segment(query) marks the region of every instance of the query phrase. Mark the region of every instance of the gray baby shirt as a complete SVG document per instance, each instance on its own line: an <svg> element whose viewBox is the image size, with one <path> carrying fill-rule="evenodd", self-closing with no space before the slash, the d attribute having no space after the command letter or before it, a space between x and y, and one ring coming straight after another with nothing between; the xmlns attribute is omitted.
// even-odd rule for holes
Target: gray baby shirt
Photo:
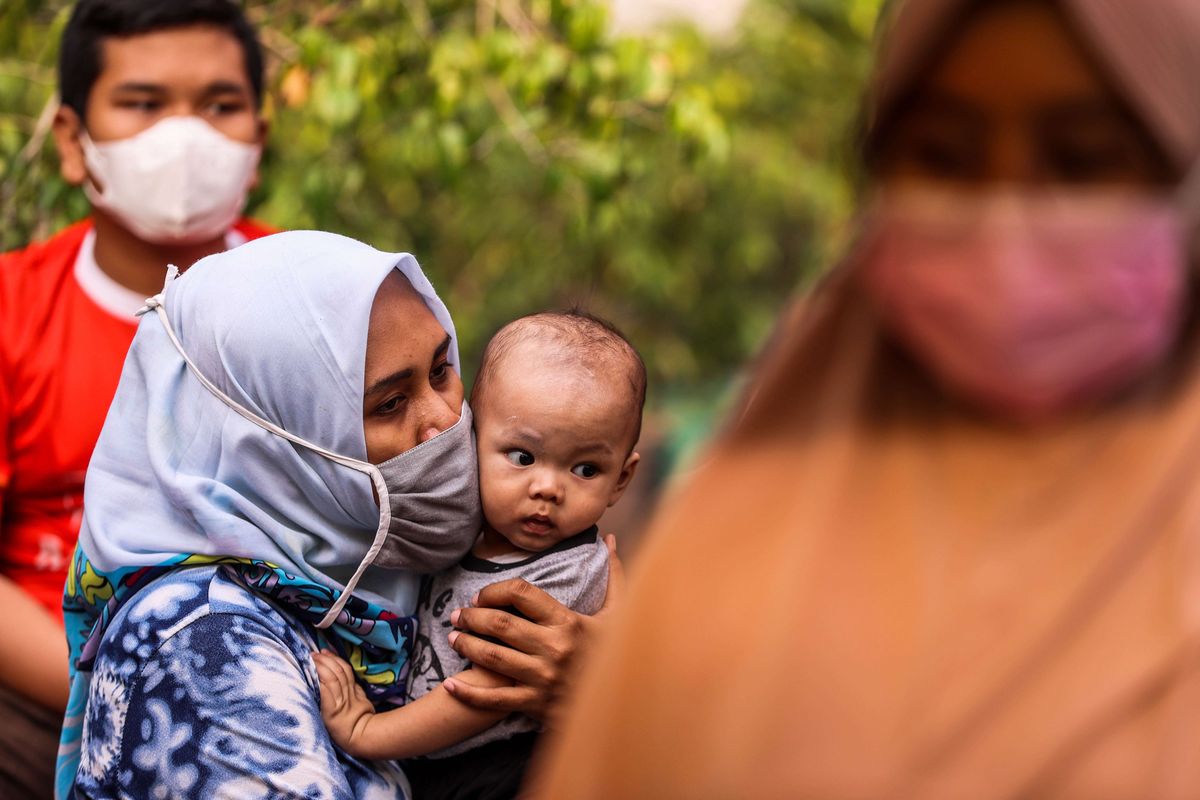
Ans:
<svg viewBox="0 0 1200 800"><path fill-rule="evenodd" d="M447 637L453 628L449 617L454 610L468 606L475 593L493 583L520 577L546 592L568 608L590 616L601 608L607 589L609 555L607 546L600 540L596 525L540 553L530 553L528 558L508 563L485 560L469 554L456 566L423 580L417 609L418 625L407 684L407 700L412 701L431 691L445 679L470 666L468 661L450 647ZM507 738L518 733L538 730L539 724L527 715L513 714L500 723L461 743L429 755L434 758L456 755L488 742ZM510 612L521 616L514 608Z"/></svg>

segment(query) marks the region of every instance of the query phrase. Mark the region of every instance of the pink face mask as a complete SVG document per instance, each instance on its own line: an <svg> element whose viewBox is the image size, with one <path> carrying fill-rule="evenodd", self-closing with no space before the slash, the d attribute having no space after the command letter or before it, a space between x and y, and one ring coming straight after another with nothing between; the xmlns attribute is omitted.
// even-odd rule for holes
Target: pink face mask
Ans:
<svg viewBox="0 0 1200 800"><path fill-rule="evenodd" d="M1172 198L1115 192L1044 192L1010 189L983 193L908 189L882 192L867 225L862 278L891 330L945 386L991 410L1020 421L1040 420L1122 389L1163 359L1176 337L1187 283L1185 239L1181 213Z"/></svg>

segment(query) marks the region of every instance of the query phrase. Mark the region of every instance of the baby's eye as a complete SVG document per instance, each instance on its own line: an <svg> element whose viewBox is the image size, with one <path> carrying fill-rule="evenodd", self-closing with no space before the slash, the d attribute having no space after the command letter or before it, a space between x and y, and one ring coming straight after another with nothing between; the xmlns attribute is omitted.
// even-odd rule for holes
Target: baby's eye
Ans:
<svg viewBox="0 0 1200 800"><path fill-rule="evenodd" d="M534 462L534 457L529 452L519 449L514 449L505 453L507 459L514 465L524 467L531 466Z"/></svg>
<svg viewBox="0 0 1200 800"><path fill-rule="evenodd" d="M576 465L571 469L572 473L579 477L586 479L592 478L599 474L599 470L595 465L586 463Z"/></svg>

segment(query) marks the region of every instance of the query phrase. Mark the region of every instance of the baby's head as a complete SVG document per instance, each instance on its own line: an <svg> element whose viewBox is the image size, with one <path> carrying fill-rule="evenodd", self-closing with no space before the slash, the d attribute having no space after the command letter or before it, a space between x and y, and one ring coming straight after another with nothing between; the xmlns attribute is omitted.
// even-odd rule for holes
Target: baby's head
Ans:
<svg viewBox="0 0 1200 800"><path fill-rule="evenodd" d="M643 361L626 338L608 322L577 312L547 312L524 317L506 325L488 342L471 396L478 442L481 493L486 523L519 549L542 551L596 523L606 509L619 499L635 472L639 457L634 448L639 437L647 380Z"/></svg>

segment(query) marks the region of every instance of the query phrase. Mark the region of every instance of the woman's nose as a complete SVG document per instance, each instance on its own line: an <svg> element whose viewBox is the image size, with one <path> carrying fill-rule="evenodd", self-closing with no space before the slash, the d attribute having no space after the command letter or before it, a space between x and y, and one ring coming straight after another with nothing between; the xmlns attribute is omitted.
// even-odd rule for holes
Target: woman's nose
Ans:
<svg viewBox="0 0 1200 800"><path fill-rule="evenodd" d="M461 418L461 409L453 407L439 395L430 401L428 414L422 421L419 431L418 441L423 442L428 441L454 425Z"/></svg>

